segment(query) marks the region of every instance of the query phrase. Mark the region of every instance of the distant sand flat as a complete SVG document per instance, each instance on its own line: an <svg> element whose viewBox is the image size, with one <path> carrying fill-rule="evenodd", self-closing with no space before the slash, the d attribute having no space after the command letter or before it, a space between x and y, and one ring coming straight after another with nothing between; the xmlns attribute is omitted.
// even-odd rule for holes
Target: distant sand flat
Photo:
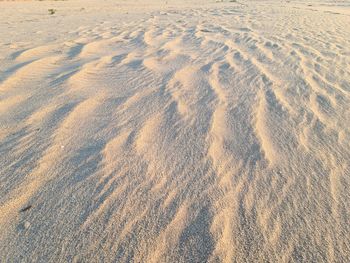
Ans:
<svg viewBox="0 0 350 263"><path fill-rule="evenodd" d="M94 1L73 0L69 1L0 1L0 262L319 262L350 262L350 5L346 2L296 2L292 1L222 2L200 0Z"/></svg>

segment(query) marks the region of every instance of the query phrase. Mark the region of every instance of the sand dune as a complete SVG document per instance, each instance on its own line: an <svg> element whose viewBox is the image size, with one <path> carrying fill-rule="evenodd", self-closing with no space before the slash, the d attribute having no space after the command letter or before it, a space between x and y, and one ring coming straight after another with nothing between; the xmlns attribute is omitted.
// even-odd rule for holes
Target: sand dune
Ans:
<svg viewBox="0 0 350 263"><path fill-rule="evenodd" d="M144 2L108 1L0 2L0 262L350 262L350 27L350 6L345 2L265 2L163 1L152 0ZM47 12L50 8L57 10L52 16Z"/></svg>

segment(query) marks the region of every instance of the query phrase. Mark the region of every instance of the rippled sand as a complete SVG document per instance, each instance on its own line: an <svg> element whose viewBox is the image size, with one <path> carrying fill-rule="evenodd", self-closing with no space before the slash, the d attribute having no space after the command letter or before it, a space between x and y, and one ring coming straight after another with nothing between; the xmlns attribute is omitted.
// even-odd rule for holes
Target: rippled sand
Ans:
<svg viewBox="0 0 350 263"><path fill-rule="evenodd" d="M56 2L0 2L0 262L350 262L350 5L345 3L261 2L217 3L203 0L179 3L166 2L80 1ZM49 15L48 9L56 9L55 15Z"/></svg>

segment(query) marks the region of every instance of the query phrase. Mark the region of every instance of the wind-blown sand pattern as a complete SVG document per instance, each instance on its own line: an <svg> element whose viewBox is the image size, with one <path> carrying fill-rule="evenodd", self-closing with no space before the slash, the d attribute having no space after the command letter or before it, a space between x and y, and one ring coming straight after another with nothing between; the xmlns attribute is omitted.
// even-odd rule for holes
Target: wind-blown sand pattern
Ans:
<svg viewBox="0 0 350 263"><path fill-rule="evenodd" d="M0 2L0 262L350 262L350 6L345 3L258 2L218 3L207 1L170 3L155 0L151 3L125 3L121 1ZM48 15L48 8L57 9L54 15Z"/></svg>

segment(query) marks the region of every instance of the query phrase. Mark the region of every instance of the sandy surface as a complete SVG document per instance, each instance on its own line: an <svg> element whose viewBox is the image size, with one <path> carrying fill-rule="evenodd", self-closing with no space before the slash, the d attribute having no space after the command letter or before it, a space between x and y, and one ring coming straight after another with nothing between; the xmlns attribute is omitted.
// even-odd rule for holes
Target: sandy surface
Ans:
<svg viewBox="0 0 350 263"><path fill-rule="evenodd" d="M350 5L345 2L257 2L171 1L80 1L0 2L0 262L350 262ZM49 15L48 9L56 9L55 15Z"/></svg>

